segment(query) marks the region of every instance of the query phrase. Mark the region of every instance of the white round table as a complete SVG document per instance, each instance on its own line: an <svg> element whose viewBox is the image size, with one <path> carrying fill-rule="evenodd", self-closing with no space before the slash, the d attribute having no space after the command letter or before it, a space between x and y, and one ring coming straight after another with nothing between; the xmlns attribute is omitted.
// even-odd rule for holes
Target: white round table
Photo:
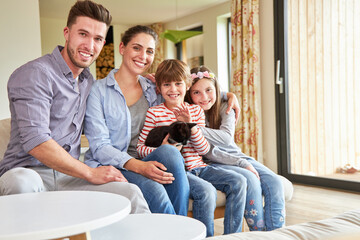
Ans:
<svg viewBox="0 0 360 240"><path fill-rule="evenodd" d="M129 214L131 207L130 201L125 197L118 195L109 193L90 191L57 191L51 192L32 193L3 196L0 197L0 240L18 240L47 239L51 239L74 235L106 226L120 220Z"/></svg>
<svg viewBox="0 0 360 240"><path fill-rule="evenodd" d="M105 227L90 232L91 238L93 240L139 240L143 239L150 240L198 240L206 238L206 228L203 223L193 218L176 215L162 214L131 214L120 221Z"/></svg>

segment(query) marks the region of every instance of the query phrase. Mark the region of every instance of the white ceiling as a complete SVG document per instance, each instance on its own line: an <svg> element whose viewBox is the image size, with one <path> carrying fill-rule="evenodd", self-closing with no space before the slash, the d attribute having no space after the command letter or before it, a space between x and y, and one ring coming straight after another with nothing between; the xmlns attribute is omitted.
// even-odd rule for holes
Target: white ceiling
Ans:
<svg viewBox="0 0 360 240"><path fill-rule="evenodd" d="M93 0L96 2L101 4L109 10L113 18L112 24L134 25L139 24L146 25L158 22L163 22L163 23L174 20L181 17L195 13L222 3L230 1L231 0ZM39 0L40 10L40 17L53 18L66 19L71 6L77 1L75 0Z"/></svg>

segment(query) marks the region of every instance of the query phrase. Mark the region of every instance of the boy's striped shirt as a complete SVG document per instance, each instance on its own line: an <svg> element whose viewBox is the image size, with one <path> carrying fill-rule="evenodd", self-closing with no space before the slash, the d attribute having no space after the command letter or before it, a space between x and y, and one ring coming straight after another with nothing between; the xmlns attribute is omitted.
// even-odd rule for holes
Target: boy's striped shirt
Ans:
<svg viewBox="0 0 360 240"><path fill-rule="evenodd" d="M167 126L176 121L176 115L162 103L162 104L148 109L143 129L139 136L139 140L137 146L137 150L141 158L145 157L149 154L157 148L145 146L145 141L149 132L154 128L161 126ZM210 148L209 144L202 134L200 129L197 127L197 132L191 135L190 141L183 147L182 154L184 158L186 170L188 170L199 167L203 167L208 166L204 162L201 156L207 153ZM185 103L186 106L189 110L192 121L193 122L198 124L196 125L205 127L205 116L202 108L197 105Z"/></svg>

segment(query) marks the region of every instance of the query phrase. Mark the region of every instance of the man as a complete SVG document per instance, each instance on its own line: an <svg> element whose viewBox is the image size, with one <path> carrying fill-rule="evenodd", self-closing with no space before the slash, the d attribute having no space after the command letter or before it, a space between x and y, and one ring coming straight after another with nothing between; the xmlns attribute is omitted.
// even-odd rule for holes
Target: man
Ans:
<svg viewBox="0 0 360 240"><path fill-rule="evenodd" d="M79 161L80 149L80 140L85 112L86 100L94 80L88 68L97 58L105 42L106 34L112 18L108 10L101 5L86 0L76 2L69 12L67 25L64 29L65 47L57 46L52 53L27 63L16 70L10 77L8 84L8 93L11 115L11 135L9 144L3 160L0 164L0 195L31 192L65 190L82 190L112 192L129 198L132 204L132 213L150 213L147 204L139 188L135 185L128 183L120 171L111 166L104 166L96 168L91 168Z"/></svg>

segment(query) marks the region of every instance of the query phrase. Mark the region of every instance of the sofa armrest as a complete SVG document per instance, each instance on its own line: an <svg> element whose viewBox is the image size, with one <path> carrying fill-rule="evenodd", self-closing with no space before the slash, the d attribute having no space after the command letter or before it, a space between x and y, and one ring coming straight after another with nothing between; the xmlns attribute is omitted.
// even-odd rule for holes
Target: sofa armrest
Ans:
<svg viewBox="0 0 360 240"><path fill-rule="evenodd" d="M298 224L267 232L252 232L238 233L212 237L206 239L217 240L265 240L269 239L286 240L310 240L314 239L323 240L336 240L340 239L345 240L345 239L350 240L360 239L360 209L356 209L339 215L332 218L317 221Z"/></svg>
<svg viewBox="0 0 360 240"><path fill-rule="evenodd" d="M10 139L11 125L11 119L9 118L5 119L0 120L0 161L2 160L5 152L7 148L8 143Z"/></svg>

